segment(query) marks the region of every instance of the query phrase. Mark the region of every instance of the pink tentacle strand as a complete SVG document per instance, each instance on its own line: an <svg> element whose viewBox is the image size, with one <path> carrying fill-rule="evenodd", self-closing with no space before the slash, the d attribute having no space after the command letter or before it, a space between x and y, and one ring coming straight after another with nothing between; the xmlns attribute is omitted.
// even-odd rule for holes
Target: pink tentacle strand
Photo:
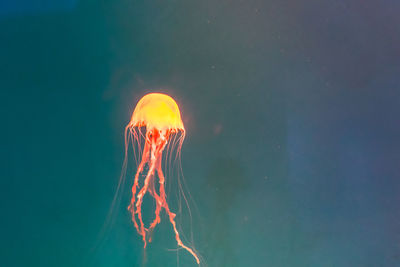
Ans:
<svg viewBox="0 0 400 267"><path fill-rule="evenodd" d="M171 132L170 130L164 131L154 129L147 132L145 138L145 144L141 161L136 172L132 189L132 197L131 202L128 208L132 215L132 220L137 231L142 237L145 248L147 245L147 241L151 242L151 234L157 224L161 222L160 215L162 208L164 208L169 218L170 223L172 224L178 246L179 246L188 251L195 259L198 264L200 263L199 259L195 252L190 248L183 244L176 226L175 218L177 214L171 212L167 202L164 184L165 184L165 177L162 171L162 153L168 142L168 139ZM154 197L156 202L155 217L148 229L144 226L141 209L144 195L148 192ZM143 186L138 193L136 193L139 188L139 179L144 170L146 164L150 167L145 178ZM159 196L156 191L154 183L157 175L159 180ZM138 223L136 219L136 215L138 219Z"/></svg>

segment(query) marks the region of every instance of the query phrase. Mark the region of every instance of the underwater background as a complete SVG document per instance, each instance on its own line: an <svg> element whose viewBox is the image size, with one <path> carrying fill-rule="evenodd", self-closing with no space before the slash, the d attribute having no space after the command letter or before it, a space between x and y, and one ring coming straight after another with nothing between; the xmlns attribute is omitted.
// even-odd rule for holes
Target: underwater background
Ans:
<svg viewBox="0 0 400 267"><path fill-rule="evenodd" d="M342 1L234 0L230 1L156 0L139 1L133 0L96 1L82 0L5 0L0 3L0 83L2 124L1 128L0 225L0 266L197 266L192 256L182 250L177 251L172 229L163 211L162 219L144 253L141 237L136 233L127 210L135 165L131 157L124 191L120 192L121 204L113 211L113 224L102 232L118 183L124 155L124 129L138 100L148 92L161 92L172 96L178 102L186 130L181 163L190 201L191 219L185 205L178 211L179 201L172 192L167 199L178 214L177 219L189 245L194 247L202 259L202 266L263 267L308 266L400 266L400 122L400 1ZM154 208L148 198L146 212L149 219ZM175 177L166 176L173 193Z"/></svg>

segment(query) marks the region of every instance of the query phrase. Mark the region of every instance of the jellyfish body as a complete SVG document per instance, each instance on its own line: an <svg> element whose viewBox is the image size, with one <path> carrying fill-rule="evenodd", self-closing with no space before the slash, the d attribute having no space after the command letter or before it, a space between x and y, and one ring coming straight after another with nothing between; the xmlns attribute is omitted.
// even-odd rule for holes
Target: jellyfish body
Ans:
<svg viewBox="0 0 400 267"><path fill-rule="evenodd" d="M128 208L132 215L132 221L137 231L142 237L144 244L144 248L151 239L151 234L153 230L160 221L160 213L163 208L166 212L173 227L177 244L192 254L199 265L199 259L195 252L190 248L182 243L179 233L176 226L175 218L176 214L171 211L166 200L165 185L165 177L162 170L162 154L172 135L181 133L178 146L178 152L180 149L185 135L185 131L178 106L174 100L168 95L157 93L151 93L144 96L138 103L126 128L126 133L132 133L134 141L138 143L140 148L140 138L142 134L140 128L145 127L145 132L144 137L145 141L143 149L139 155L139 161L132 188L132 196L130 204ZM154 219L148 228L144 226L141 207L145 193L149 193L155 200L156 206ZM143 186L139 188L139 178L145 176ZM156 186L156 180L157 176L159 187L157 193ZM146 165L147 174L144 174Z"/></svg>

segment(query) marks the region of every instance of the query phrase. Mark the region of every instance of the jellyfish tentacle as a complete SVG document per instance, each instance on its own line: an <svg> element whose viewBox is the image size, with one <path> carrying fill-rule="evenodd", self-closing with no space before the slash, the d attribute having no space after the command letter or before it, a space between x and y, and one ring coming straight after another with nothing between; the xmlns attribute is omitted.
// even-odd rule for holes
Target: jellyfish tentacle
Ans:
<svg viewBox="0 0 400 267"><path fill-rule="evenodd" d="M149 190L150 193L154 198L156 202L155 217L148 230L150 231L148 232L152 232L152 231L158 223L160 223L161 220L159 215L162 207L162 200L160 196L157 193L154 186L154 183L153 183ZM151 238L150 237L149 242L151 242ZM153 177L155 178L155 174Z"/></svg>
<svg viewBox="0 0 400 267"><path fill-rule="evenodd" d="M146 233L147 229L144 226L143 220L142 217L141 208L144 196L148 190L149 182L153 177L154 175L155 166L155 162L151 161L150 166L150 168L146 177L144 181L144 185L143 186L137 195L136 209L135 213L138 214L138 217L140 225L140 233L142 236L144 244L145 248L147 244L146 237Z"/></svg>
<svg viewBox="0 0 400 267"><path fill-rule="evenodd" d="M156 141L158 149L157 150L155 154L156 166L157 172L158 174L158 168L161 167L162 156L162 152L167 144L167 140L170 132L169 130L164 131L166 132L160 131L158 132L158 136L156 136L157 141ZM161 220L159 215L163 206L163 199L157 193L154 188L154 190L150 192L152 194L156 201L155 217L149 228L149 232L152 231ZM151 237L149 241L150 243L151 241Z"/></svg>
<svg viewBox="0 0 400 267"><path fill-rule="evenodd" d="M162 208L163 207L161 197L154 191L155 192L151 191L150 192L155 199L156 201L155 217L153 221L150 225L148 231L149 234L151 235L152 231L153 231L157 224L161 222L160 215L159 215ZM149 238L149 242L153 241L152 240L152 237L150 236Z"/></svg>
<svg viewBox="0 0 400 267"><path fill-rule="evenodd" d="M135 203L136 209L135 213L138 214L138 217L140 225L140 232L139 232L142 236L145 248L147 244L146 233L149 230L144 227L142 216L141 209L143 198L147 191L151 192L151 187L149 191L149 186L150 182L154 177L156 169L157 164L161 159L161 154L166 142L160 138L160 132L155 129L149 131L146 135L146 144L149 144L148 147L151 147L149 164L150 164L148 172L146 177L144 181L144 185L143 186L137 195L137 202ZM160 220L158 215L160 211L158 209L158 214L156 214L156 220ZM159 141L161 140L161 144Z"/></svg>
<svg viewBox="0 0 400 267"><path fill-rule="evenodd" d="M198 265L199 264L200 264L199 258L198 257L194 251L190 248L184 245L180 238L180 235L176 227L176 223L174 219L176 216L176 214L170 211L169 207L166 201L165 186L164 188L165 179L161 166L161 162L160 162L157 167L157 172L159 177L160 191L160 196L162 199L163 206L167 213L170 221L173 227L173 229L175 233L175 237L178 245L188 251L195 259Z"/></svg>
<svg viewBox="0 0 400 267"><path fill-rule="evenodd" d="M130 205L128 206L128 210L130 210L132 214L132 220L136 229L139 234L141 234L141 232L137 223L135 216L135 207L136 191L138 187L139 181L139 177L142 172L145 165L148 161L150 149L149 145L146 141L143 153L142 160L138 167L135 177L134 182L134 184L132 188L132 197Z"/></svg>

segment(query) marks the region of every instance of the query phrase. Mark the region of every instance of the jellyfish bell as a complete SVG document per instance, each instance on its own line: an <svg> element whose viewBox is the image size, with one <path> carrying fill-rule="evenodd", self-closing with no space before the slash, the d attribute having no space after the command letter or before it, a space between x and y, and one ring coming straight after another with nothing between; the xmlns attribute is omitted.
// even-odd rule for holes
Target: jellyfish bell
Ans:
<svg viewBox="0 0 400 267"><path fill-rule="evenodd" d="M130 127L140 127L145 126L147 130L151 130L155 129L161 131L180 131L184 132L185 131L178 106L174 99L167 95L159 93L150 93L141 98L136 107L132 115L131 120L129 124Z"/></svg>

